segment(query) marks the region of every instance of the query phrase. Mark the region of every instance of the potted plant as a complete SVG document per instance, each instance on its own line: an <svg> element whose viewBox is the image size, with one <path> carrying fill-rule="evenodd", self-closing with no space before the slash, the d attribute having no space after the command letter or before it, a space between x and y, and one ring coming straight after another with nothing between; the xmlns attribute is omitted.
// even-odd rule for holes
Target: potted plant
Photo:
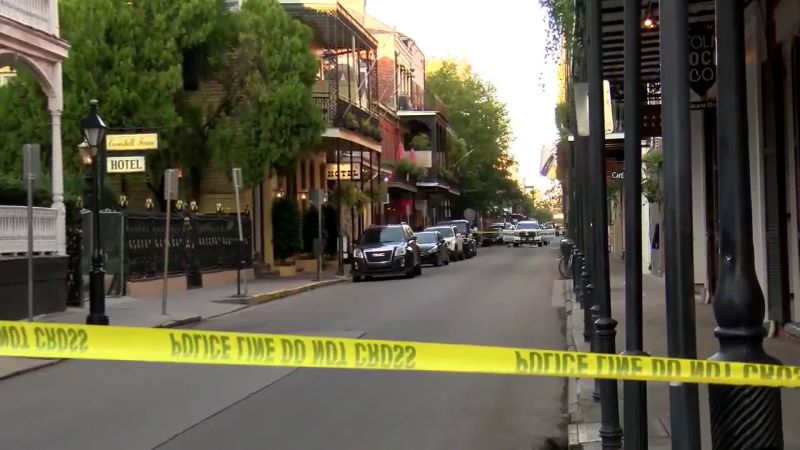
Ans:
<svg viewBox="0 0 800 450"><path fill-rule="evenodd" d="M312 272L316 270L316 258L314 254L314 241L318 238L319 214L318 209L312 204L303 216L302 227L302 251L296 262L296 267L298 271Z"/></svg>
<svg viewBox="0 0 800 450"><path fill-rule="evenodd" d="M299 210L296 202L293 198L286 197L277 200L273 206L272 216L273 226L273 237L274 247L277 265L280 276L293 276L296 272L295 257L301 246L301 237L300 233L302 225Z"/></svg>
<svg viewBox="0 0 800 450"><path fill-rule="evenodd" d="M418 177L424 174L424 169L416 164L415 162L408 159L402 159L394 164L394 169L397 174Z"/></svg>
<svg viewBox="0 0 800 450"><path fill-rule="evenodd" d="M358 129L359 125L358 121L355 117L353 113L348 112L344 116L344 127L352 131L356 131Z"/></svg>
<svg viewBox="0 0 800 450"><path fill-rule="evenodd" d="M430 141L429 137L425 134L419 133L412 138L411 143L411 148L412 148L418 151L426 151L430 150Z"/></svg>

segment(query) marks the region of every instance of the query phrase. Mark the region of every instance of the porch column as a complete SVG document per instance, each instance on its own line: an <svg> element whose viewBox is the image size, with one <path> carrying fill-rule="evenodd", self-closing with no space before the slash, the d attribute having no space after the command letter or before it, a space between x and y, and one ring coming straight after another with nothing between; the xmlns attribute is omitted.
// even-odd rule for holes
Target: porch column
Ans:
<svg viewBox="0 0 800 450"><path fill-rule="evenodd" d="M624 162L623 198L624 202L625 284L625 354L637 356L644 355L643 346L642 281L641 155L642 99L641 54L641 0L625 0L624 7ZM647 391L645 382L624 381L623 385L624 429L624 439L627 449L648 449Z"/></svg>
<svg viewBox="0 0 800 450"><path fill-rule="evenodd" d="M778 360L765 353L763 348L765 300L755 272L749 159L745 69L743 0L716 1L718 73L718 120L719 226L720 234L718 288L713 308L718 325L715 334L719 342L719 351L710 359L718 361L732 361L768 364L781 364ZM713 447L718 449L745 448L754 450L783 448L781 397L780 389L760 387L709 385L709 398ZM753 420L742 421L743 416Z"/></svg>
<svg viewBox="0 0 800 450"><path fill-rule="evenodd" d="M52 208L57 210L57 251L59 255L66 255L66 212L64 202L63 173L62 139L61 132L61 116L63 108L62 69L61 63L55 63L53 70L53 95L49 100L48 105L51 117L52 151L52 160L51 177L53 201Z"/></svg>
<svg viewBox="0 0 800 450"><path fill-rule="evenodd" d="M691 181L691 160L689 86L688 0L672 0L660 3L661 13L661 61L663 136L663 186L665 206L664 210L662 247L664 251L668 357L697 359L694 288ZM701 447L700 437L698 389L697 384L679 384L669 386L671 428L673 433L672 448L696 449Z"/></svg>
<svg viewBox="0 0 800 450"><path fill-rule="evenodd" d="M587 60L590 131L588 151L589 175L586 181L591 184L590 199L592 205L591 224L591 250L594 255L594 265L590 270L594 287L595 306L599 308L599 316L595 323L596 352L615 354L616 321L612 318L609 276L607 192L606 185L604 148L605 140L603 82L602 56L602 32L601 1L586 1L588 38L589 42ZM598 384L601 404L601 422L600 433L603 449L622 449L622 431L619 420L618 380L600 380Z"/></svg>

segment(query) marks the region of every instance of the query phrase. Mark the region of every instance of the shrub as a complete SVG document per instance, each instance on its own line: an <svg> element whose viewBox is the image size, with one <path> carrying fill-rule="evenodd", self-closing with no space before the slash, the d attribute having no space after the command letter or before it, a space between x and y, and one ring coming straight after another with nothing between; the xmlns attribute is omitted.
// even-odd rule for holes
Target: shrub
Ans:
<svg viewBox="0 0 800 450"><path fill-rule="evenodd" d="M273 239L275 255L279 260L285 260L292 257L297 254L301 247L301 231L302 225L300 213L297 204L295 200L291 198L282 198L277 200L273 206L272 216L273 228Z"/></svg>

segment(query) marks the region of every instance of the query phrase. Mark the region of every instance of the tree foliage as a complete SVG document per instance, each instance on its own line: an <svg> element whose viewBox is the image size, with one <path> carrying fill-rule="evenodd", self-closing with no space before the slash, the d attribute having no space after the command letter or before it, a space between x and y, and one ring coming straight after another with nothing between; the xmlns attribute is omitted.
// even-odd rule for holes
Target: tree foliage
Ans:
<svg viewBox="0 0 800 450"><path fill-rule="evenodd" d="M301 149L312 147L321 132L321 116L312 99L311 88L316 70L315 57L309 51L310 29L290 18L276 0L248 0L240 13L229 12L224 0L151 0L143 1L111 0L65 0L59 1L61 36L71 43L70 54L63 67L64 101L62 133L65 172L80 174L80 162L76 148L81 139L80 120L87 112L90 98L100 100L100 113L110 127L121 129L155 129L160 135L160 150L148 154L147 175L124 175L133 181L146 182L157 198L162 198L164 169L177 166L183 170L184 189L198 190L212 157L221 167L241 166L248 186L263 180L267 167L289 167ZM0 89L0 168L5 172L20 170L20 145L26 142L38 142L48 149L51 139L47 100L33 77L21 69L19 77ZM189 99L183 85L186 73L198 79L221 83L223 92L221 100L209 105Z"/></svg>
<svg viewBox="0 0 800 450"><path fill-rule="evenodd" d="M316 58L308 50L312 37L311 29L290 17L276 0L247 0L237 18L238 33L233 50L233 64L217 79L223 83L228 96L220 112L220 119L210 136L216 160L226 167L242 167L245 184L252 185L264 180L267 167L289 172L301 151L309 149L319 141L323 126L321 113L314 103L311 93L317 70Z"/></svg>
<svg viewBox="0 0 800 450"><path fill-rule="evenodd" d="M547 13L547 38L545 42L545 51L547 57L556 59L560 58L562 47L565 46L569 51L574 45L573 39L575 27L575 18L576 4L575 0L539 0L540 5Z"/></svg>
<svg viewBox="0 0 800 450"><path fill-rule="evenodd" d="M515 182L511 181L509 169L514 162L508 151L512 138L511 128L506 105L498 99L493 85L480 78L466 62L453 60L433 60L428 63L426 93L432 101L436 97L440 98L446 106L447 116L453 129L458 137L447 151L455 165L455 171L461 183L461 196L455 209L462 210L468 207L483 210L519 199L522 195Z"/></svg>

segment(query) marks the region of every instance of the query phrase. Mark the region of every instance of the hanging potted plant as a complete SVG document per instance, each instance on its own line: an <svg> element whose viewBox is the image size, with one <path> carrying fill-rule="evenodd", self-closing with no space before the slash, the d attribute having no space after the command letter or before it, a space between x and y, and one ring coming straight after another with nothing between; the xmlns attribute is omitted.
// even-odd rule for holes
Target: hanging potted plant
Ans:
<svg viewBox="0 0 800 450"><path fill-rule="evenodd" d="M411 148L412 148L418 151L426 151L430 150L430 140L428 136L423 133L419 133L412 138L411 143Z"/></svg>

